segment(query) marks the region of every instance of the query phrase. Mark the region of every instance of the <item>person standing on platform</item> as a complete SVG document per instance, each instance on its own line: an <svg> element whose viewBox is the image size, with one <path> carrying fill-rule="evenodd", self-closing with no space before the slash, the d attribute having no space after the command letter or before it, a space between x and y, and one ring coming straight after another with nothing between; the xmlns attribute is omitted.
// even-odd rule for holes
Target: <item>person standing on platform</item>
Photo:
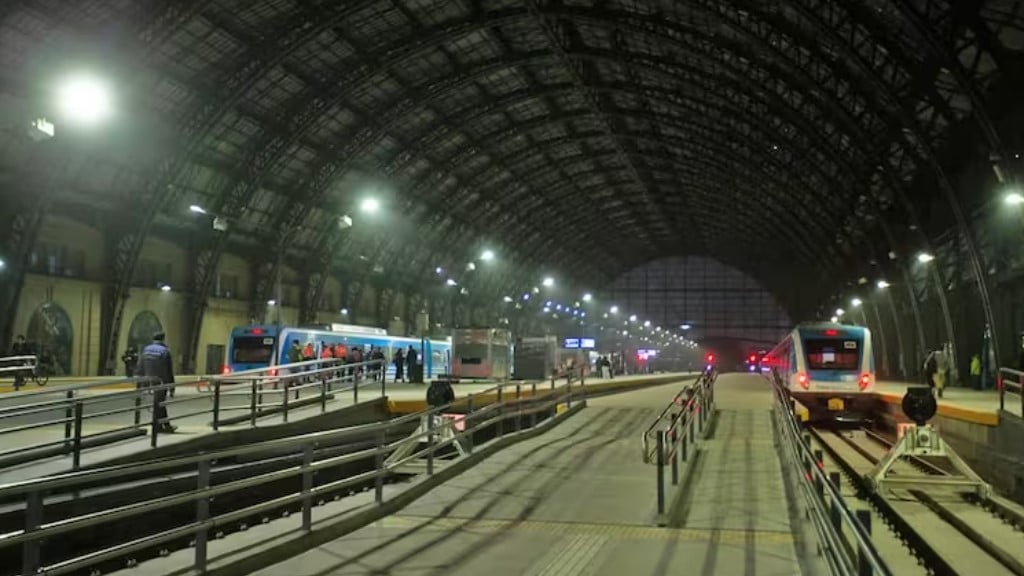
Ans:
<svg viewBox="0 0 1024 576"><path fill-rule="evenodd" d="M377 347L374 352L372 359L377 361L377 364L375 368L377 376L377 380L381 382L386 382L386 360L383 348Z"/></svg>
<svg viewBox="0 0 1024 576"><path fill-rule="evenodd" d="M972 385L975 389L982 390L981 378L982 366L980 356L976 354L972 356L970 364L970 374Z"/></svg>
<svg viewBox="0 0 1024 576"><path fill-rule="evenodd" d="M402 348L397 348L394 353L393 358L393 363L395 367L395 382L405 382L405 376L404 372L405 364L405 356Z"/></svg>
<svg viewBox="0 0 1024 576"><path fill-rule="evenodd" d="M28 356L32 354L29 346L26 341L25 336L19 334L16 338L11 350L11 356ZM17 391L24 385L25 375L25 370L14 370L14 390ZM15 365L25 365L28 363L23 361L18 361Z"/></svg>
<svg viewBox="0 0 1024 576"><path fill-rule="evenodd" d="M407 350L405 355L407 368L407 375L410 382L417 382L421 383L423 382L422 378L418 378L417 368L418 366L418 353L411 344Z"/></svg>
<svg viewBox="0 0 1024 576"><path fill-rule="evenodd" d="M302 359L302 349L298 339L294 339L291 346L288 350L287 355L288 363L299 363Z"/></svg>
<svg viewBox="0 0 1024 576"><path fill-rule="evenodd" d="M124 363L125 371L125 376L128 378L132 378L135 373L135 368L138 364L139 356L137 351L134 345L130 345L127 349L122 357L122 362Z"/></svg>
<svg viewBox="0 0 1024 576"><path fill-rule="evenodd" d="M171 354L165 343L165 333L157 332L153 337L153 341L143 349L138 366L138 374L143 377L155 379L156 383L149 386L159 386L154 392L154 410L159 432L172 433L176 431L176 427L170 424L167 410L165 404L167 396L167 389L161 385L174 384L173 363Z"/></svg>

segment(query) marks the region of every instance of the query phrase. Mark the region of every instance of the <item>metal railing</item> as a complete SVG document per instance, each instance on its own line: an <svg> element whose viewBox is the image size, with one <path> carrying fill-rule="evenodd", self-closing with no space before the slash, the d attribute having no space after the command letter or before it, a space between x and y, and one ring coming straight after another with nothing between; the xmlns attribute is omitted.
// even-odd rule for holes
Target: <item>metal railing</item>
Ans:
<svg viewBox="0 0 1024 576"><path fill-rule="evenodd" d="M372 380L362 375L380 365L378 361L344 365L338 360L316 360L210 378L210 393L174 394L175 390L194 386L194 382L161 384L150 378L126 378L4 394L0 401L10 405L0 406L0 440L8 447L0 451L0 468L55 455L71 455L73 471L80 468L83 449L150 434L150 447L156 447L164 425L204 416L210 416L201 425L215 431L224 425L244 423L254 427L259 418L279 414L287 421L291 411L319 403L321 413L326 411L328 400L336 398L338 393L351 391L353 403L359 402L359 388L380 384L380 398L386 394L384 380ZM50 440L19 442L15 435L51 429L60 437ZM106 426L102 430L90 432L83 427L91 422ZM131 390L103 390L112 385L133 385ZM165 421L158 418L160 404L169 412ZM239 412L241 417L224 419L227 412Z"/></svg>
<svg viewBox="0 0 1024 576"><path fill-rule="evenodd" d="M680 461L684 464L689 460L691 448L702 434L714 409L714 383L718 374L713 370L708 370L700 375L695 382L681 390L642 435L643 458L645 463L654 463L656 468L657 512L660 523L666 511L666 467L671 470L671 486L678 486Z"/></svg>
<svg viewBox="0 0 1024 576"><path fill-rule="evenodd" d="M284 509L301 509L301 529L310 531L314 506L351 487L372 482L376 505L384 503L384 481L398 468L415 459L426 458L427 474L433 474L437 453L458 442L467 455L474 452L474 436L491 429L499 439L507 433L553 421L572 410L560 411L586 402L583 386L566 385L558 388L535 384L501 384L490 390L437 407L384 422L315 433L185 457L81 471L0 486L0 501L24 500L25 521L23 529L0 535L0 551L20 546L22 575L63 575L190 538L194 551L193 567L199 574L206 570L209 539L231 526ZM99 511L78 512L76 516L54 519L49 504L59 505L64 496L101 484L108 487L147 474L155 476L184 468L195 470L196 485L178 493L153 496L142 492L140 500ZM84 531L88 534L113 521L138 526L132 541L66 553L65 557L44 563L45 542L67 542L73 532ZM210 480L219 461L245 456L246 462L279 457L285 451L301 456L301 464L219 483ZM318 483L316 474L372 459L373 469ZM172 516L158 513L185 506L191 517L172 527L157 526L146 533L148 520ZM241 508L212 512L211 500L242 492L248 497ZM260 486L286 479L299 479L289 493L261 499ZM373 442L341 455L321 449L341 441L371 438ZM462 429L442 437L438 431L453 424L445 413L463 410ZM407 430L411 422L426 420L427 428L393 442L388 435ZM386 456L411 443L414 449L400 459L388 461ZM473 400L483 393L497 395L497 401L487 403Z"/></svg>
<svg viewBox="0 0 1024 576"><path fill-rule="evenodd" d="M997 382L1000 410L1005 410L1007 393L1016 394L1019 402L1022 413L1024 416L1024 372L1017 370L1003 367L999 369L999 376Z"/></svg>
<svg viewBox="0 0 1024 576"><path fill-rule="evenodd" d="M810 519L819 542L818 549L833 575L852 576L891 576L891 572L876 549L871 538L871 514L866 510L850 511L840 492L840 477L838 471L826 475L821 450L811 452L810 435L802 434L795 411L795 405L787 396L784 390L769 379L768 384L774 389L775 399L773 413L776 420L775 432L779 435L779 448L784 470L795 470L793 477L797 478L797 488L807 506L806 518ZM844 533L852 534L852 542L844 537Z"/></svg>

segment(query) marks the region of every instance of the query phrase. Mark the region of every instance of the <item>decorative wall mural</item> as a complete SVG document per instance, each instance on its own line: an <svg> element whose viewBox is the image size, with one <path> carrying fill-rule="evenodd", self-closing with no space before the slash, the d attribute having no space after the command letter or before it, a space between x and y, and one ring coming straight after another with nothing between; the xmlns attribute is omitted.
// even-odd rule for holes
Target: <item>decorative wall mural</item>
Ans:
<svg viewBox="0 0 1024 576"><path fill-rule="evenodd" d="M74 330L70 318L64 308L54 302L47 302L37 308L30 319L26 335L29 344L34 347L40 364L48 367L50 376L66 376L71 373Z"/></svg>
<svg viewBox="0 0 1024 576"><path fill-rule="evenodd" d="M153 312L147 310L141 311L136 315L131 324L128 335L128 346L134 346L139 353L144 346L151 342L155 333L163 331L162 325L159 319Z"/></svg>

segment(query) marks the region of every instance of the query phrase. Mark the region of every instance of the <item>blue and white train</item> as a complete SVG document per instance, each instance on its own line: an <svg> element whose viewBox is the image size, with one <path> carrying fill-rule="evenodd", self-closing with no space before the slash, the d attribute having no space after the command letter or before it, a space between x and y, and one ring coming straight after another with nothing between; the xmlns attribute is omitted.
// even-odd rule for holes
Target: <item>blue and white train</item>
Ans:
<svg viewBox="0 0 1024 576"><path fill-rule="evenodd" d="M870 330L863 327L828 323L798 325L784 340L768 353L764 360L776 384L782 386L790 396L807 408L811 421L836 420L862 421L870 418L875 412L875 364Z"/></svg>
<svg viewBox="0 0 1024 576"><path fill-rule="evenodd" d="M288 363L287 353L293 341L298 341L300 346L305 347L307 343L312 344L318 359L325 344L332 347L341 344L350 350L354 347L363 347L364 355L372 346L383 349L387 363L387 377L392 380L396 372L392 360L394 352L399 348L406 349L411 346L417 351L419 363L423 365L425 379L450 373L451 342L447 341L391 336L383 329L350 325L331 325L330 329L289 327L274 325L255 325L233 328L227 348L227 360L224 371L232 373L246 370L266 368Z"/></svg>

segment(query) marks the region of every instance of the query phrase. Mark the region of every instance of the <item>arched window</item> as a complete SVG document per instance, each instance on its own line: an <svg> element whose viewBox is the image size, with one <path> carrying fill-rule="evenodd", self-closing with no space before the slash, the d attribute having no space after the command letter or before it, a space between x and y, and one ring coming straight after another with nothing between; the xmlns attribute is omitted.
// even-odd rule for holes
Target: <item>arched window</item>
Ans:
<svg viewBox="0 0 1024 576"><path fill-rule="evenodd" d="M619 307L676 333L686 333L688 338L700 341L715 340L732 340L762 343L766 345L779 341L792 326L791 319L772 294L753 278L736 269L709 258L699 257L659 259L634 269L619 277L607 291L605 298Z"/></svg>

